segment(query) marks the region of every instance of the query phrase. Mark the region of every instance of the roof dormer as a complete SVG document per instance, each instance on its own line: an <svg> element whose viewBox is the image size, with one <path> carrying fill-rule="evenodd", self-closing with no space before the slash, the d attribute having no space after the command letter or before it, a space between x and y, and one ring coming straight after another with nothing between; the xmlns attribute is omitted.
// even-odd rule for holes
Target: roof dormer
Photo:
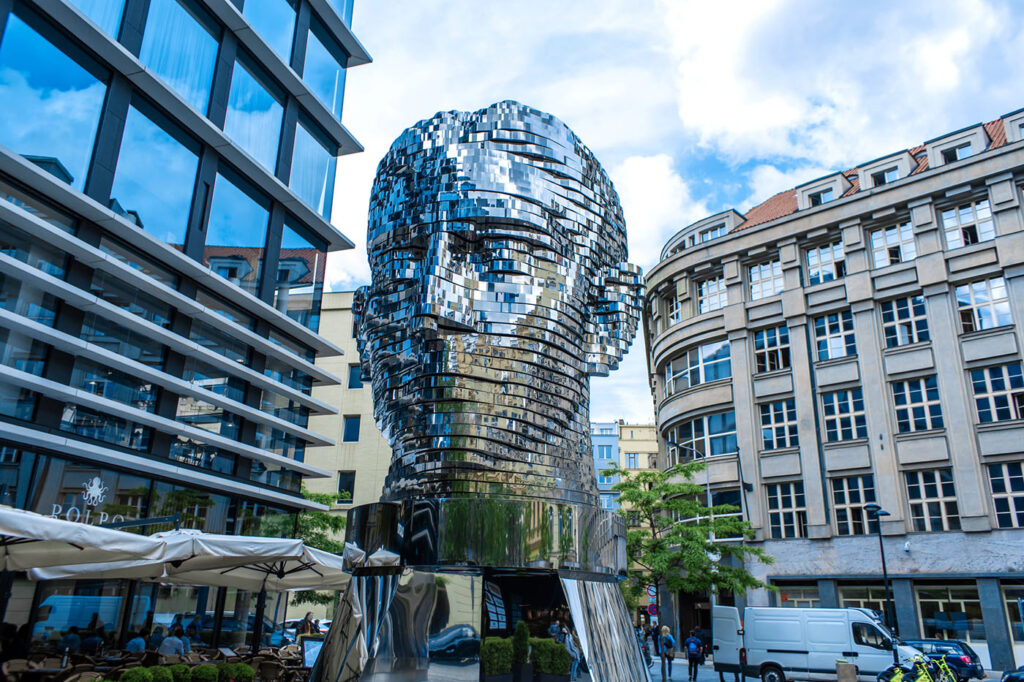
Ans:
<svg viewBox="0 0 1024 682"><path fill-rule="evenodd" d="M908 151L905 150L897 154L889 155L861 165L858 170L859 178L859 187L861 191L885 185L907 177L917 167L917 162Z"/></svg>
<svg viewBox="0 0 1024 682"><path fill-rule="evenodd" d="M929 168L935 168L959 161L982 152L986 150L990 140L984 126L980 123L926 142L925 143L926 151L928 156Z"/></svg>
<svg viewBox="0 0 1024 682"><path fill-rule="evenodd" d="M841 173L834 173L796 187L798 210L802 210L815 207L835 200L839 198L853 186L846 176Z"/></svg>
<svg viewBox="0 0 1024 682"><path fill-rule="evenodd" d="M1007 143L1012 143L1024 140L1024 108L1005 115L1002 118L1006 134Z"/></svg>
<svg viewBox="0 0 1024 682"><path fill-rule="evenodd" d="M696 222L682 229L671 238L663 249L661 256L662 260L674 254L697 245L707 242L727 234L747 219L733 208Z"/></svg>

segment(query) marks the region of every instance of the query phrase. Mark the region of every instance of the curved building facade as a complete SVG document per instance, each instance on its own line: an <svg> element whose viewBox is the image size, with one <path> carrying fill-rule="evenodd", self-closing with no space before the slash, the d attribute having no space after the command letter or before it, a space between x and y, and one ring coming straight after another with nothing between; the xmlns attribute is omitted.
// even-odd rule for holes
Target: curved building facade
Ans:
<svg viewBox="0 0 1024 682"><path fill-rule="evenodd" d="M348 26L352 2L317 0L106 0L102 2L1 0L0 13L0 217L0 469L3 503L79 522L101 524L178 515L181 525L219 533L292 534L298 513L316 507L301 496L301 480L329 475L304 461L307 449L332 442L309 428L309 416L337 411L312 396L312 386L339 380L315 365L316 357L340 352L317 334L327 252L351 247L351 242L330 224L336 157L361 148L340 122L345 69L370 60ZM255 596L240 590L143 585L124 581L17 585L5 615L8 622L30 621L41 644L100 611L109 645L123 644L127 631L161 625L175 613L194 613L206 645L242 643Z"/></svg>
<svg viewBox="0 0 1024 682"><path fill-rule="evenodd" d="M665 467L693 457L705 459L714 503L733 503L756 528L756 539L777 561L752 569L782 590L772 597L778 604L883 607L879 550L864 505L873 501L889 512L881 527L895 594L895 621L902 637L966 638L996 670L1024 661L1024 632L1017 600L1024 595L1024 564L1014 547L1024 541L1024 384L1021 354L1024 329L1024 214L1020 208L1024 173L1023 113L1016 112L782 192L744 213L728 210L684 229L666 244L660 263L648 274L645 316L648 360ZM704 603L682 594L678 615L681 627L702 626ZM769 594L748 594L750 603L768 604Z"/></svg>

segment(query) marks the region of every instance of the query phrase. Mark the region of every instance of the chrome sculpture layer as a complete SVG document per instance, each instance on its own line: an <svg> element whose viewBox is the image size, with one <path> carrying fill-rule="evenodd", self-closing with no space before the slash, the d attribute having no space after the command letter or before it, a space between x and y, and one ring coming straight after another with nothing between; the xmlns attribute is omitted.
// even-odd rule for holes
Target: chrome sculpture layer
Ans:
<svg viewBox="0 0 1024 682"><path fill-rule="evenodd" d="M356 577L338 615L360 622L329 638L316 670L319 679L384 679L398 673L424 672L432 665L423 618L398 605L437 601L435 581L422 575L445 573L446 591L466 588L492 628L500 616L484 593L501 596L499 572L520 576L531 571L560 580L596 681L646 678L614 579L625 571L624 528L620 517L599 507L589 430L589 377L615 370L634 337L643 293L640 269L627 263L625 222L615 189L593 153L557 118L508 100L475 112L443 112L404 131L379 164L370 203L367 245L373 283L357 292L356 307L363 374L372 384L376 422L394 450L381 502L351 511L347 537L354 554L395 556L400 568L364 560L353 567ZM593 624L587 606L602 610Z"/></svg>

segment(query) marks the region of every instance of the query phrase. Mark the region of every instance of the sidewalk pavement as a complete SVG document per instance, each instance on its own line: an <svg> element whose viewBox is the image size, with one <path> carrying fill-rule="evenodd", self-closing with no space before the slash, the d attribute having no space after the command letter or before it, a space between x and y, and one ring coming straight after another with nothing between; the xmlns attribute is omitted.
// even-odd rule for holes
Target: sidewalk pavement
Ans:
<svg viewBox="0 0 1024 682"><path fill-rule="evenodd" d="M676 657L672 665L671 676L665 679L674 682L688 682L688 663L685 657ZM719 682L718 673L713 670L712 663L708 662L700 668L698 674L698 682ZM648 668L652 682L661 682L661 659L657 656L653 656L653 665ZM576 682L592 682L589 674L580 674ZM733 675L726 675L726 682L733 682Z"/></svg>

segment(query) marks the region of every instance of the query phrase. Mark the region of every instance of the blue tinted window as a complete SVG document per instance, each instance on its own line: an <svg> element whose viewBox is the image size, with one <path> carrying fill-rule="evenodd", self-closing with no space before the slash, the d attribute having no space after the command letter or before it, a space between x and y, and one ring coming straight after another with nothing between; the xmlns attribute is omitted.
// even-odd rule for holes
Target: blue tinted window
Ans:
<svg viewBox="0 0 1024 682"><path fill-rule="evenodd" d="M198 156L132 105L128 114L113 183L111 205L117 211L127 215L145 229L167 243L180 246L184 243L194 183L198 165ZM155 164L159 164L159 173L155 172Z"/></svg>
<svg viewBox="0 0 1024 682"><path fill-rule="evenodd" d="M142 62L159 76L198 111L205 114L207 109L219 42L190 9L175 0L151 0L140 56Z"/></svg>
<svg viewBox="0 0 1024 682"><path fill-rule="evenodd" d="M276 282L274 304L276 308L310 329L317 332L319 324L326 259L326 245L319 240L317 245L285 224L283 232Z"/></svg>
<svg viewBox="0 0 1024 682"><path fill-rule="evenodd" d="M279 144L283 107L270 92L242 62L235 62L224 129L226 134L273 174L275 170L277 153Z"/></svg>
<svg viewBox="0 0 1024 682"><path fill-rule="evenodd" d="M357 442L359 439L359 433L361 417L358 414L353 416L345 416L343 423L343 442Z"/></svg>
<svg viewBox="0 0 1024 682"><path fill-rule="evenodd" d="M0 143L34 162L79 190L84 186L106 88L102 82L17 17L10 14L0 45L0 102Z"/></svg>
<svg viewBox="0 0 1024 682"><path fill-rule="evenodd" d="M290 63L290 59L296 15L294 8L288 0L259 0L244 3L243 14L256 31L282 59L286 64Z"/></svg>
<svg viewBox="0 0 1024 682"><path fill-rule="evenodd" d="M297 195L316 211L329 220L331 215L335 175L335 159L325 147L300 123L296 127L292 167L289 185Z"/></svg>
<svg viewBox="0 0 1024 682"><path fill-rule="evenodd" d="M337 11L342 20L347 26L351 27L352 14L353 8L353 0L329 0L329 4Z"/></svg>
<svg viewBox="0 0 1024 682"><path fill-rule="evenodd" d="M345 78L345 71L340 60L329 51L311 28L308 35L303 75L303 79L316 96L330 109L336 118L341 119Z"/></svg>
<svg viewBox="0 0 1024 682"><path fill-rule="evenodd" d="M215 272L251 293L256 292L261 272L266 239L269 211L224 175L219 174L215 185L204 252L204 263Z"/></svg>
<svg viewBox="0 0 1024 682"><path fill-rule="evenodd" d="M88 17L98 26L108 34L116 39L119 31L124 5L124 0L71 0L71 4L75 5L80 11Z"/></svg>

